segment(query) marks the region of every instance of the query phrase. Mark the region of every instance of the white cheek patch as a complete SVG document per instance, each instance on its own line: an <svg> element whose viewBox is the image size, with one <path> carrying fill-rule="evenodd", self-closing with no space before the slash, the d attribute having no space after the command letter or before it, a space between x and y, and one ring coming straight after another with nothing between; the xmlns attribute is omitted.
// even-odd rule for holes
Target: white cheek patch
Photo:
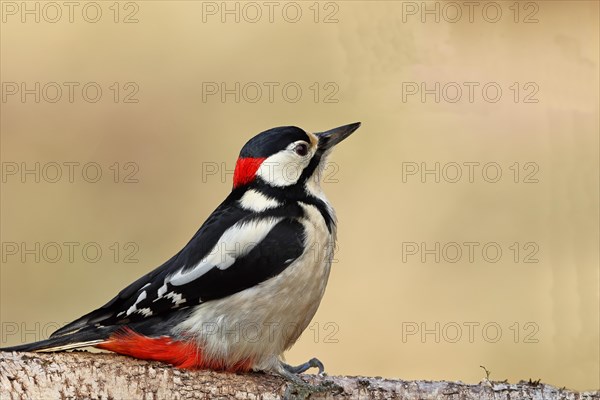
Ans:
<svg viewBox="0 0 600 400"><path fill-rule="evenodd" d="M228 268L235 263L235 260L246 255L259 243L263 240L276 224L280 222L282 218L267 218L269 219L254 220L247 222L237 223L225 231L217 243L209 253L198 263L192 268L186 271L182 269L178 270L175 274L165 280L175 286L179 286L187 284L197 279L215 267L223 270Z"/></svg>
<svg viewBox="0 0 600 400"><path fill-rule="evenodd" d="M278 187L284 187L296 184L304 169L308 164L312 156L312 151L306 157L300 157L294 153L291 149L295 145L294 143L286 149L282 150L275 154L265 159L257 171L256 175L269 184Z"/></svg>

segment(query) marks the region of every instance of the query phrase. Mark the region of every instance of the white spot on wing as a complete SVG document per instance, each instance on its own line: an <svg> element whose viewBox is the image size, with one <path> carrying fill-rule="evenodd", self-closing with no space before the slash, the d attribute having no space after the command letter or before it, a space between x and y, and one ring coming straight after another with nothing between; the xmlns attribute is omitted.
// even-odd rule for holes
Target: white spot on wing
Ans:
<svg viewBox="0 0 600 400"><path fill-rule="evenodd" d="M170 298L173 302L175 306L178 306L186 302L186 299L182 298L182 294L180 293L170 292L164 297L166 298Z"/></svg>
<svg viewBox="0 0 600 400"><path fill-rule="evenodd" d="M136 300L136 301L127 311L126 315L129 315L136 311L137 311L137 304L146 299L147 295L146 291L143 291L138 297Z"/></svg>
<svg viewBox="0 0 600 400"><path fill-rule="evenodd" d="M157 292L158 298L164 297L163 296L167 291L167 283L165 279L163 286L160 287Z"/></svg>
<svg viewBox="0 0 600 400"><path fill-rule="evenodd" d="M153 315L153 313L151 309L149 308L145 308L141 309L135 311L140 314L141 314L145 317L148 317Z"/></svg>
<svg viewBox="0 0 600 400"><path fill-rule="evenodd" d="M178 286L184 285L198 278L213 268L216 267L222 270L226 269L233 265L236 259L249 253L257 244L261 242L276 224L281 221L281 218L270 218L266 219L254 220L237 223L225 231L213 249L209 252L207 256L192 268L184 272L182 268L166 280L173 285Z"/></svg>

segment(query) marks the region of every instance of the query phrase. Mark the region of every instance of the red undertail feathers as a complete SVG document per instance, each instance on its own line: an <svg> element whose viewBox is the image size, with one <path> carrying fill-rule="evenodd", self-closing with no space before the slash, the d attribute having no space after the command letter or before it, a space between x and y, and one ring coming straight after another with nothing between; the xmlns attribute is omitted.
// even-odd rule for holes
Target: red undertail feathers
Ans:
<svg viewBox="0 0 600 400"><path fill-rule="evenodd" d="M200 369L223 370L234 372L245 372L249 371L251 367L251 363L247 360L234 363L233 365L229 365L223 360L212 360L204 358L201 350L192 339L188 341L176 340L165 336L156 338L148 337L140 334L128 328L127 328L112 335L106 342L96 345L96 347L106 350L140 359L166 362L173 365L178 368L187 369Z"/></svg>

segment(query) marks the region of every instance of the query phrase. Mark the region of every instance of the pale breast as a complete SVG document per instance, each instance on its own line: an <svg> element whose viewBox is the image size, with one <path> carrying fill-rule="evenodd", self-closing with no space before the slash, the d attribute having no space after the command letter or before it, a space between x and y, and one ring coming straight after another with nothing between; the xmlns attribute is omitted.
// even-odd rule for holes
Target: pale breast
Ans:
<svg viewBox="0 0 600 400"><path fill-rule="evenodd" d="M284 351L293 345L310 322L316 312L324 293L329 275L335 240L335 232L330 233L321 214L315 206L299 202L306 215L300 221L305 229L305 250L302 255L278 275L255 286L219 300L214 300L197 306L189 319L176 326L175 331L195 335L205 357L220 360L232 365L241 360L253 359L255 369L268 369L277 362Z"/></svg>

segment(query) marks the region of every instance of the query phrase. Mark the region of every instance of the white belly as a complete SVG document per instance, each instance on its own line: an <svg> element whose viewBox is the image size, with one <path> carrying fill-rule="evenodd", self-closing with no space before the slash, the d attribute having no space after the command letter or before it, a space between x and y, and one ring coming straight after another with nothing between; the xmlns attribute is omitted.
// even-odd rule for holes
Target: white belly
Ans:
<svg viewBox="0 0 600 400"><path fill-rule="evenodd" d="M293 345L310 322L316 312L324 293L329 274L335 241L335 231L331 235L321 215L315 206L300 203L307 216L302 222L305 229L305 250L303 254L278 275L256 286L219 300L210 301L196 307L190 318L177 326L175 331L194 335L201 349L203 356L209 359L223 361L227 367L245 360L252 360L253 368L257 370L269 370L278 365L282 353Z"/></svg>

